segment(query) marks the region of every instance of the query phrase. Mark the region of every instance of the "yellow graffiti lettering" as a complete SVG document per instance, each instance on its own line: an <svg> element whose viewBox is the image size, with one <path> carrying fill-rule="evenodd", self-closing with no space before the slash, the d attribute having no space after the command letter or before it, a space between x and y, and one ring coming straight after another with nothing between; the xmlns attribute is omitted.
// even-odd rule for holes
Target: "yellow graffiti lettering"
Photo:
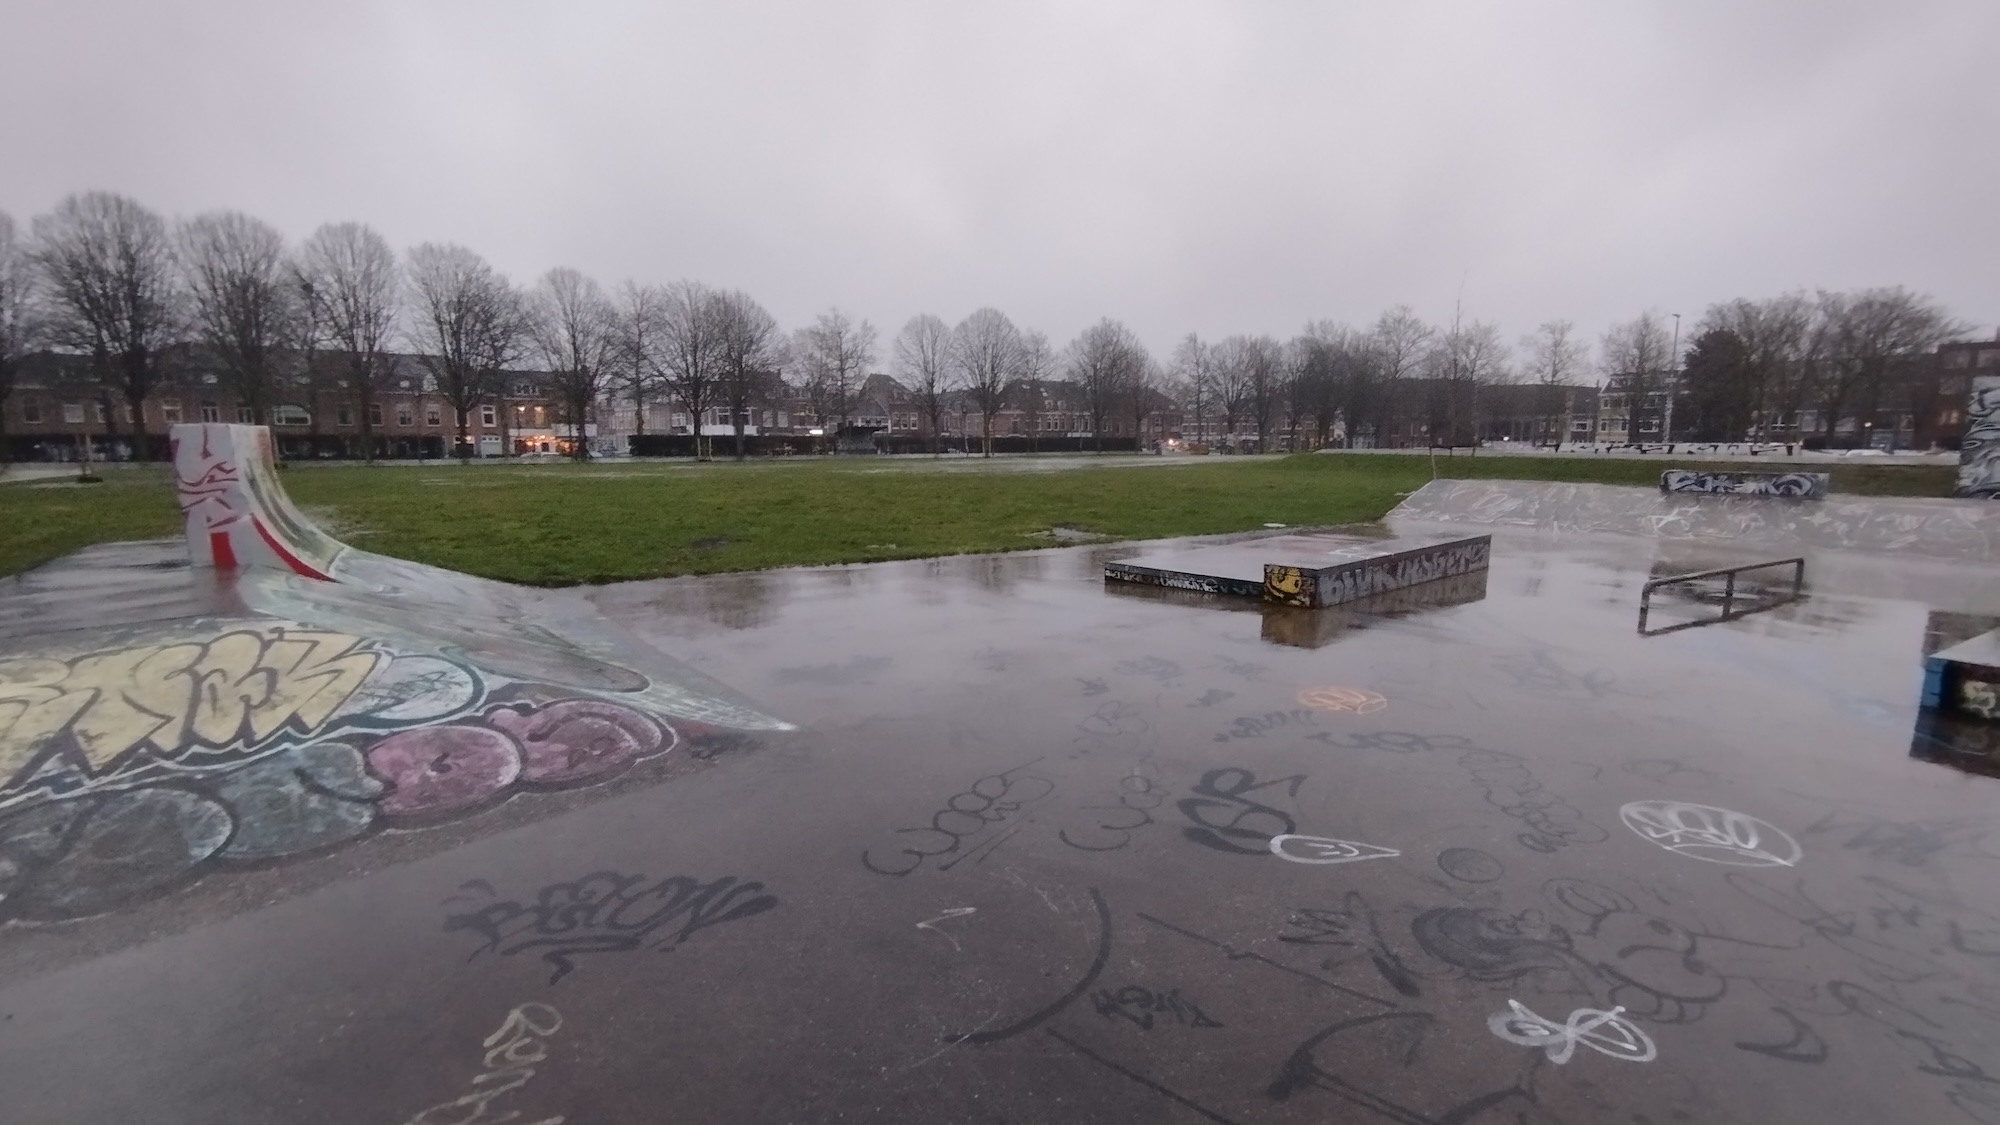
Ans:
<svg viewBox="0 0 2000 1125"><path fill-rule="evenodd" d="M10 778L22 770L52 738L59 734L92 699L90 692L64 692L59 686L69 673L69 666L59 661L30 658L0 662L0 778Z"/></svg>
<svg viewBox="0 0 2000 1125"><path fill-rule="evenodd" d="M378 657L374 652L357 651L358 638L339 634L295 631L273 641L264 652L263 665L273 673L269 694L261 705L252 709L249 718L253 738L262 741L289 721L295 720L309 730L320 726L354 693L376 668Z"/></svg>
<svg viewBox="0 0 2000 1125"><path fill-rule="evenodd" d="M137 648L85 657L76 662L64 687L74 691L92 691L95 700L77 719L72 731L91 772L100 772L135 746L148 742L166 752L182 743L193 682L187 671L203 654L199 643Z"/></svg>
<svg viewBox="0 0 2000 1125"><path fill-rule="evenodd" d="M273 625L200 639L142 645L86 654L67 661L34 658L0 661L0 790L18 781L52 745L64 746L74 765L100 777L142 745L159 757L174 758L196 749L258 745L289 726L306 733L323 725L375 670L380 657L351 635Z"/></svg>

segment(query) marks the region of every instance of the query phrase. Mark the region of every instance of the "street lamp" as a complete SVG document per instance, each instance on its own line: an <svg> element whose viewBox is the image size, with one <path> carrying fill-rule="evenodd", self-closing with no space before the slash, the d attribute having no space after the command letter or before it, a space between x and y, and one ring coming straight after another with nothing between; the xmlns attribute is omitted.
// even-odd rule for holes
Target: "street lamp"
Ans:
<svg viewBox="0 0 2000 1125"><path fill-rule="evenodd" d="M1669 382L1663 428L1663 439L1668 445L1672 443L1672 426L1674 402L1677 395L1678 375L1680 363L1678 348L1678 337L1680 329L1681 314L1670 314L1674 321L1673 343L1670 352L1670 361L1672 365L1669 372Z"/></svg>

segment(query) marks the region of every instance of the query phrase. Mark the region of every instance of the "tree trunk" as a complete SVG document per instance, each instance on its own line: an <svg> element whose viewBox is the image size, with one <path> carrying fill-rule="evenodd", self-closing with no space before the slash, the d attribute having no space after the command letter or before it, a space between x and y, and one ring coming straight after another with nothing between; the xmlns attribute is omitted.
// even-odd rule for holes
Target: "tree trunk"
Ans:
<svg viewBox="0 0 2000 1125"><path fill-rule="evenodd" d="M132 435L133 447L133 461L151 461L156 459L147 432L143 407L145 399L143 395L135 399L128 394L126 399L134 418ZM110 412L107 410L107 431L110 427Z"/></svg>

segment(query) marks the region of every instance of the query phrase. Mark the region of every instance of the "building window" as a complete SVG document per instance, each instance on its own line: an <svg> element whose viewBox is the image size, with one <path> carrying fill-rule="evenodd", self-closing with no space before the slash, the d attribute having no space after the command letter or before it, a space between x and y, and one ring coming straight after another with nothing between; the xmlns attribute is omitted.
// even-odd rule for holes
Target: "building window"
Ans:
<svg viewBox="0 0 2000 1125"><path fill-rule="evenodd" d="M30 399L23 402L22 409L22 417L25 424L40 424L42 420L41 413L41 405L39 401Z"/></svg>
<svg viewBox="0 0 2000 1125"><path fill-rule="evenodd" d="M101 425L106 421L106 408L104 403L100 400L91 403L93 417L96 422Z"/></svg>
<svg viewBox="0 0 2000 1125"><path fill-rule="evenodd" d="M354 423L354 416L352 406L344 403L338 405L336 409L336 425L344 427L351 427Z"/></svg>
<svg viewBox="0 0 2000 1125"><path fill-rule="evenodd" d="M430 427L437 427L442 425L442 416L441 409L436 403L428 403L425 409L425 417L426 425Z"/></svg>
<svg viewBox="0 0 2000 1125"><path fill-rule="evenodd" d="M406 427L413 425L414 415L412 405L407 402L401 402L396 405L396 425Z"/></svg>
<svg viewBox="0 0 2000 1125"><path fill-rule="evenodd" d="M273 411L273 424L287 426L311 426L311 414L302 406L291 404L276 406Z"/></svg>
<svg viewBox="0 0 2000 1125"><path fill-rule="evenodd" d="M202 402L199 407L200 418L203 423L219 423L221 419L219 406L211 402Z"/></svg>
<svg viewBox="0 0 2000 1125"><path fill-rule="evenodd" d="M1982 369L2000 367L2000 349L1989 349L1980 350L1974 366Z"/></svg>
<svg viewBox="0 0 2000 1125"><path fill-rule="evenodd" d="M63 403L63 421L67 424L81 424L84 419L84 408L82 403Z"/></svg>
<svg viewBox="0 0 2000 1125"><path fill-rule="evenodd" d="M255 420L254 408L247 404L240 404L237 408L237 420L239 424L253 424Z"/></svg>
<svg viewBox="0 0 2000 1125"><path fill-rule="evenodd" d="M182 404L177 400L163 401L161 407L163 421L169 425L182 423Z"/></svg>
<svg viewBox="0 0 2000 1125"><path fill-rule="evenodd" d="M1961 369L1968 366L1968 352L1960 349L1943 354L1941 364L1943 368L1950 369Z"/></svg>
<svg viewBox="0 0 2000 1125"><path fill-rule="evenodd" d="M371 402L367 407L370 426L379 427L383 425L383 413L382 404L378 402Z"/></svg>
<svg viewBox="0 0 2000 1125"><path fill-rule="evenodd" d="M483 427L491 428L497 426L497 414L496 407L491 404L483 404L480 409L480 420Z"/></svg>

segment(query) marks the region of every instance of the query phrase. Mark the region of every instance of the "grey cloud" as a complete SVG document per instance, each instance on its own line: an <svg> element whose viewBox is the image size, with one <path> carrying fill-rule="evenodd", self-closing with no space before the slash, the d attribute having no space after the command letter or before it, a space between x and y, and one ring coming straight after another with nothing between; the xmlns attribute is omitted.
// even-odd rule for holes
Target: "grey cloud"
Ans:
<svg viewBox="0 0 2000 1125"><path fill-rule="evenodd" d="M74 189L122 190L171 215L238 206L301 238L322 220L366 220L403 248L428 239L463 241L523 282L560 263L613 282L691 277L752 292L790 327L835 303L892 330L920 310L954 319L988 304L1063 341L1104 314L1125 319L1159 352L1184 331L1292 333L1309 316L1363 321L1396 302L1442 318L1462 291L1467 311L1519 333L1558 315L1595 330L1647 307L1693 315L1711 301L1802 286L1910 285L1983 326L2000 314L2000 280L1987 259L2000 237L2000 96L1986 52L2000 30L2000 7L1984 0L1326 5L1322 4L762 5L399 3L311 5L134 2L19 5L0 51L0 103L9 106L0 205L24 220Z"/></svg>

